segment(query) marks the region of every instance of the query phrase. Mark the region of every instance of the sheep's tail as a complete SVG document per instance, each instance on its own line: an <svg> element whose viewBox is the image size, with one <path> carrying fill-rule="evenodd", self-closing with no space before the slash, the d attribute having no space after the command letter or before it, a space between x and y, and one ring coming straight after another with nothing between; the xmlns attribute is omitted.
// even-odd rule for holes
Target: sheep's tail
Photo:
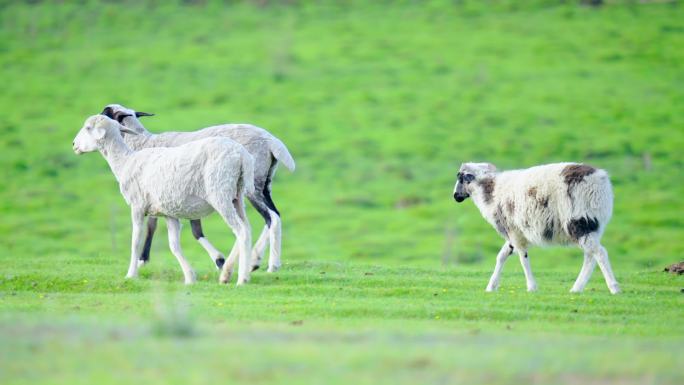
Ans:
<svg viewBox="0 0 684 385"><path fill-rule="evenodd" d="M252 194L255 192L254 179L254 158L246 149L242 148L241 155L242 183L246 194Z"/></svg>
<svg viewBox="0 0 684 385"><path fill-rule="evenodd" d="M292 156L283 142L278 139L274 137L270 140L269 146L270 150L274 158L284 165L286 168L292 172L294 172L295 168L295 162Z"/></svg>

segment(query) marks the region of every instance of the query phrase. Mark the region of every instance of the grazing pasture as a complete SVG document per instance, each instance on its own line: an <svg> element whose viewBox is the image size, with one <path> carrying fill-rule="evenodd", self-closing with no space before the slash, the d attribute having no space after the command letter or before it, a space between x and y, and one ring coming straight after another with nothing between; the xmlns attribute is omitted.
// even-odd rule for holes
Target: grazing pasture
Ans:
<svg viewBox="0 0 684 385"><path fill-rule="evenodd" d="M69 383L273 383L549 383L678 384L684 382L684 276L662 272L667 265L684 260L684 7L676 2L611 2L599 8L554 2L433 2L281 3L156 2L20 3L0 1L0 303L0 384ZM185 287L177 262L168 249L163 219L153 244L150 264L141 268L139 280L126 280L131 230L129 210L105 161L98 154L74 155L70 144L86 117L99 112L110 102L158 114L143 121L148 131L189 130L226 122L249 122L268 129L285 142L298 164L295 174L279 168L272 190L283 220L282 269L272 275L259 269L244 287L218 285L216 267L185 225L182 236L183 250L197 273L198 283ZM582 253L578 248L534 249L530 256L539 291L527 294L521 266L514 257L505 266L498 292L484 293L501 240L472 203L457 205L451 197L459 164L468 161L491 161L503 170L562 161L584 162L609 171L615 192L614 214L602 240L623 293L611 297L597 269L583 294L568 293L581 267ZM203 220L204 234L226 254L235 239L216 215ZM248 206L254 235L260 232L264 221Z"/></svg>

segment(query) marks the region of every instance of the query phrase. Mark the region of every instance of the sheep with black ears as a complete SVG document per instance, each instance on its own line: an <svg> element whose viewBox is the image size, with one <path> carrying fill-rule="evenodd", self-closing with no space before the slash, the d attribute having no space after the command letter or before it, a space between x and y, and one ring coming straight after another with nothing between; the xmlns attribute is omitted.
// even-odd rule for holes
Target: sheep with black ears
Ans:
<svg viewBox="0 0 684 385"><path fill-rule="evenodd" d="M246 194L249 201L264 219L266 224L254 247L252 257L252 270L258 270L267 242L270 246L268 272L275 272L281 267L281 216L271 197L271 184L279 161L292 172L295 168L295 163L286 146L277 138L264 129L250 124L227 124L209 127L192 132L165 132L158 134L153 134L146 130L137 117L154 115L143 112L138 112L117 104L111 104L104 107L103 114L136 131L140 135L124 135L125 143L135 150L152 147L171 147L208 137L227 137L243 145L255 159L254 176L255 191ZM190 220L193 234L220 269L225 258L206 238L203 233L200 219ZM150 217L148 221L148 231L140 263L148 262L152 237L156 228L156 218ZM231 252L231 258L237 250L235 246Z"/></svg>
<svg viewBox="0 0 684 385"><path fill-rule="evenodd" d="M597 262L602 272L610 292L615 295L620 289L612 271L607 252L600 242L603 233L612 215L613 193L608 174L603 170L576 163L560 163L537 166L528 169L497 172L494 165L487 163L463 163L460 168L454 190L454 198L458 203L471 196L483 216L506 240L497 257L495 268L486 290L493 291L498 287L503 264L515 249L518 253L526 278L528 291L534 291L537 287L531 269L527 253L528 247L533 245L576 244L584 251L584 262L579 275L570 292L581 292L587 283Z"/></svg>
<svg viewBox="0 0 684 385"><path fill-rule="evenodd" d="M180 245L180 224L178 218L199 219L217 211L237 236L239 260L237 285L247 283L251 271L249 262L251 251L251 229L244 210L243 194L254 192L253 158L243 146L227 138L208 138L171 148L152 148L133 151L123 141L122 132L135 137L138 133L103 115L96 115L88 118L74 140L73 147L76 154L99 151L107 161L120 186L120 190L131 210L132 224L132 238L131 257L127 278L137 277L138 259L142 252L143 228L145 215L163 216L167 218L170 249L178 260L183 271L186 285L196 281L193 270L183 255ZM224 283L229 280L236 258L229 258L222 268L220 282Z"/></svg>

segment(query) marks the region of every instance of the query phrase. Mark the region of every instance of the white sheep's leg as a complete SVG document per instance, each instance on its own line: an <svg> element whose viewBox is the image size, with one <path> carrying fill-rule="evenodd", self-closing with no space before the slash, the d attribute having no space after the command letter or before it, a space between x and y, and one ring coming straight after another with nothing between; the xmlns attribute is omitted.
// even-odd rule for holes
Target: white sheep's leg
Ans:
<svg viewBox="0 0 684 385"><path fill-rule="evenodd" d="M606 249L600 244L599 240L593 237L589 236L581 244L582 248L591 256L595 259L603 274L607 285L612 295L613 294L618 294L620 291L619 285L613 273L608 257Z"/></svg>
<svg viewBox="0 0 684 385"><path fill-rule="evenodd" d="M265 225L258 239L253 248L252 253L252 271L259 269L261 261L263 257L265 250L267 242L269 239L269 227Z"/></svg>
<svg viewBox="0 0 684 385"><path fill-rule="evenodd" d="M217 210L224 220L233 231L237 239L237 251L231 254L223 267L219 280L222 283L227 283L231 276L237 255L239 260L238 265L238 276L237 285L242 285L248 281L251 268L249 262L251 250L251 233L241 197L238 197L233 204L228 205Z"/></svg>
<svg viewBox="0 0 684 385"><path fill-rule="evenodd" d="M526 280L527 290L528 292L537 291L537 285L533 275L531 269L529 258L527 251L528 250L516 249L519 256L520 262L522 266Z"/></svg>
<svg viewBox="0 0 684 385"><path fill-rule="evenodd" d="M243 195L239 194L237 199L233 201L233 204L240 220L241 224L241 235L238 239L240 252L239 260L237 285L243 284L249 281L251 270L252 272L251 257L252 252L251 247L251 226L245 210Z"/></svg>
<svg viewBox="0 0 684 385"><path fill-rule="evenodd" d="M489 292L495 291L498 288L501 274L504 264L513 251L513 247L507 240L504 244L500 250L496 258L496 265L493 273L487 286L486 291Z"/></svg>
<svg viewBox="0 0 684 385"><path fill-rule="evenodd" d="M132 209L131 213L132 225L131 252L131 257L126 278L136 278L138 273L138 259L140 256L143 249L143 242L144 230L143 226L145 217L144 212L140 210Z"/></svg>
<svg viewBox="0 0 684 385"><path fill-rule="evenodd" d="M268 211L271 217L271 224L269 228L269 238L270 242L269 255L269 266L267 272L276 272L281 266L281 260L280 256L281 252L281 220L278 214L271 210Z"/></svg>
<svg viewBox="0 0 684 385"><path fill-rule="evenodd" d="M192 233L195 238L206 251L214 263L218 270L220 271L226 260L223 254L210 243L208 239L204 236L200 220L190 220L191 225Z"/></svg>
<svg viewBox="0 0 684 385"><path fill-rule="evenodd" d="M168 217L166 220L167 224L169 244L171 251L177 259L183 272L185 284L191 284L195 282L195 274L189 263L183 255L180 242L180 236L181 226L180 221L176 218L172 218Z"/></svg>
<svg viewBox="0 0 684 385"><path fill-rule="evenodd" d="M229 265L230 269L230 271L228 275L228 279L229 279L231 274L232 274L233 268L237 260L239 253L239 242L237 238L236 240L232 247L223 269L225 269L225 265Z"/></svg>
<svg viewBox="0 0 684 385"><path fill-rule="evenodd" d="M584 252L584 261L580 272L570 292L574 293L578 293L583 291L591 276L596 265L596 260L590 255L586 252Z"/></svg>

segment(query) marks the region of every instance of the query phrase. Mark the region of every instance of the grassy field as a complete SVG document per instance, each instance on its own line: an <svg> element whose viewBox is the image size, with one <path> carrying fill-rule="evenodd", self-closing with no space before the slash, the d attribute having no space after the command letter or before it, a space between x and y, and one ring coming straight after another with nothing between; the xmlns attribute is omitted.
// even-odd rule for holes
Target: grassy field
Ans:
<svg viewBox="0 0 684 385"><path fill-rule="evenodd" d="M4 384L67 383L273 383L379 384L462 383L676 384L684 382L684 278L661 272L665 266L684 259L684 7L676 3L614 3L598 8L548 2L365 2L287 5L134 3L22 4L0 1L0 252L0 382ZM209 259L186 228L182 245L200 279L196 285L184 287L180 269L168 250L163 222L152 249L152 261L135 281L125 281L130 237L129 212L107 165L98 153L75 157L70 143L87 116L97 113L110 102L157 114L144 122L151 131L188 130L224 122L250 122L267 128L286 142L297 162L297 172L279 171L273 193L284 220L283 269L274 275L256 271L247 287L220 286ZM603 240L624 294L610 297L598 270L583 295L567 293L581 267L581 251L571 248L532 249L529 256L541 291L527 294L521 267L513 258L507 264L499 293L483 293L502 241L480 216L471 201L456 205L451 196L459 163L471 160L490 161L505 169L557 161L583 161L610 171L616 195L615 213ZM224 251L231 247L234 238L216 215L206 220L205 234ZM263 224L250 209L255 234Z"/></svg>

